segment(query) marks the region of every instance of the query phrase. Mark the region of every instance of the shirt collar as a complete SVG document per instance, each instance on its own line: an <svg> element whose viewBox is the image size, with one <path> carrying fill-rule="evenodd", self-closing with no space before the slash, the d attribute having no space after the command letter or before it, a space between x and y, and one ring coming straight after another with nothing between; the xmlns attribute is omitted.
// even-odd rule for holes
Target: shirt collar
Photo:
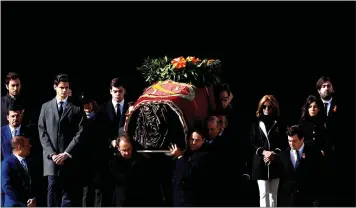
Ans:
<svg viewBox="0 0 356 208"><path fill-rule="evenodd" d="M11 133L12 134L15 129L18 131L16 132L19 132L21 127L21 123L20 126L16 128L15 128L13 128L10 124L9 126Z"/></svg>
<svg viewBox="0 0 356 208"><path fill-rule="evenodd" d="M22 160L26 159L25 158L18 155L14 153L13 153L20 162L21 164Z"/></svg>
<svg viewBox="0 0 356 208"><path fill-rule="evenodd" d="M119 103L115 102L117 101L112 100L112 103L115 108L117 104L120 104L121 109L122 108L124 103L124 99Z"/></svg>
<svg viewBox="0 0 356 208"><path fill-rule="evenodd" d="M57 97L56 96L57 106L62 100L63 104L66 104L68 99L68 95L65 99L61 100Z"/></svg>
<svg viewBox="0 0 356 208"><path fill-rule="evenodd" d="M328 100L323 100L322 98L322 102L325 104L326 103L330 104L332 101L332 97L331 99L327 101Z"/></svg>
<svg viewBox="0 0 356 208"><path fill-rule="evenodd" d="M11 99L16 100L16 97L12 96L9 92L8 95Z"/></svg>
<svg viewBox="0 0 356 208"><path fill-rule="evenodd" d="M301 154L302 154L304 150L304 142L303 144L298 150L300 155ZM292 149L293 152L297 151L293 149Z"/></svg>

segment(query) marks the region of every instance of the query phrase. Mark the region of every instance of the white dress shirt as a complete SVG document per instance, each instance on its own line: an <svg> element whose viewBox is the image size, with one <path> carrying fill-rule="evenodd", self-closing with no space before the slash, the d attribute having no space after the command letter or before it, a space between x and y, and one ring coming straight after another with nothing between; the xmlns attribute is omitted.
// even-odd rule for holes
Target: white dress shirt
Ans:
<svg viewBox="0 0 356 208"><path fill-rule="evenodd" d="M295 167L297 159L297 157L296 150L292 149L290 151L290 158L293 165L293 167ZM303 145L300 147L299 152L299 156L300 158L298 159L301 159L303 153L304 147L304 142Z"/></svg>
<svg viewBox="0 0 356 208"><path fill-rule="evenodd" d="M20 134L20 132L21 124L19 127L15 128L13 128L13 127L9 125L12 137L16 136ZM14 135L15 131L16 129L16 135Z"/></svg>
<svg viewBox="0 0 356 208"><path fill-rule="evenodd" d="M114 107L115 111L116 114L117 112L117 104L120 104L120 109L121 115L126 112L123 112L124 100L124 99L119 103L115 102L117 101L112 100L112 103Z"/></svg>
<svg viewBox="0 0 356 208"><path fill-rule="evenodd" d="M331 99L327 101L328 100L323 100L322 98L322 101L324 106L323 107L325 106L325 103L328 103L326 114L327 115L328 115L330 110L332 99L331 97Z"/></svg>
<svg viewBox="0 0 356 208"><path fill-rule="evenodd" d="M61 100L57 97L56 97L58 110L60 107L60 102L64 102L62 103L63 111L67 105L68 95L65 99Z"/></svg>

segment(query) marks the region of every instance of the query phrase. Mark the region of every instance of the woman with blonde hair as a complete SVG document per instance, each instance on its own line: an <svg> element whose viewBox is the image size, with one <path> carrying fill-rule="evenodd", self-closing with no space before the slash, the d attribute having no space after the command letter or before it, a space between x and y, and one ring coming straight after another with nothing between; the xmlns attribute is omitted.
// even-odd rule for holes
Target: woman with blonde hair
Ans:
<svg viewBox="0 0 356 208"><path fill-rule="evenodd" d="M276 98L272 95L265 95L259 102L256 114L257 119L253 124L251 129L250 136L251 141L254 148L254 154L252 164L252 180L257 180L259 189L260 203L260 207L277 207L277 194L280 176L281 172L278 164L276 160L276 155L289 145L288 144L286 135L278 120L279 116L279 106Z"/></svg>

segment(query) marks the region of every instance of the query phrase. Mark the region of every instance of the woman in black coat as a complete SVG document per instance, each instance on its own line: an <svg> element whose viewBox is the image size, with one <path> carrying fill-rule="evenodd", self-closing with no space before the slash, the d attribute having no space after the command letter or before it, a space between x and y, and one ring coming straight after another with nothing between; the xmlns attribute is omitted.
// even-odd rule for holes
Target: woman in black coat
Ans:
<svg viewBox="0 0 356 208"><path fill-rule="evenodd" d="M260 207L273 207L277 206L277 195L280 175L281 173L278 162L276 160L276 155L289 145L288 144L284 129L278 121L279 115L279 106L276 98L272 95L265 95L260 101L256 112L257 120L253 124L251 130L250 137L254 150L254 154L252 164L252 180L257 180L259 189L260 203Z"/></svg>
<svg viewBox="0 0 356 208"><path fill-rule="evenodd" d="M307 99L305 103L302 108L301 119L300 117L299 125L305 133L304 140L306 143L310 143L314 146L320 150L323 155L330 154L332 150L329 140L330 140L329 135L325 126L325 114L323 106L321 102L316 96L310 95Z"/></svg>
<svg viewBox="0 0 356 208"><path fill-rule="evenodd" d="M331 156L333 149L330 141L331 139L331 135L325 125L325 111L322 103L316 96L310 95L306 100L302 108L301 117L299 123L300 128L304 131L304 142L309 143L321 152L324 157L322 158L320 166L323 173L320 177L322 177L321 181L329 181L329 183L321 183L320 193L317 193L321 196L320 199L321 206L327 205L327 202L332 199L332 195L330 191L330 178L334 178L331 173L333 168L330 155Z"/></svg>

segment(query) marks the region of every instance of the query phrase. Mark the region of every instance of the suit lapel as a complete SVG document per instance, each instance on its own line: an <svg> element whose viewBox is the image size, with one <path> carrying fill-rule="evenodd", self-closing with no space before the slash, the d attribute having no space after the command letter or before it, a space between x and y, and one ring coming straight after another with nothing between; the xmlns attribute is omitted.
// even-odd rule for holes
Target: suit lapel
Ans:
<svg viewBox="0 0 356 208"><path fill-rule="evenodd" d="M56 119L58 121L60 120L59 116L58 111L57 101L56 98L54 98L51 103L51 108Z"/></svg>
<svg viewBox="0 0 356 208"><path fill-rule="evenodd" d="M111 101L107 103L107 110L108 116L112 122L115 120L115 111L114 107L112 103L112 101Z"/></svg>
<svg viewBox="0 0 356 208"><path fill-rule="evenodd" d="M285 159L285 163L287 166L288 171L289 171L294 174L295 170L291 160L293 159L291 158L290 153L291 149L289 148L283 153L284 155L283 159L284 157Z"/></svg>
<svg viewBox="0 0 356 208"><path fill-rule="evenodd" d="M330 108L328 114L330 116L332 116L334 112L333 110L334 110L336 103L334 99L334 97L330 104Z"/></svg>
<svg viewBox="0 0 356 208"><path fill-rule="evenodd" d="M67 102L67 104L64 110L63 111L61 118L61 121L63 117L64 118L66 116L73 106L74 105L70 102Z"/></svg>
<svg viewBox="0 0 356 208"><path fill-rule="evenodd" d="M128 105L126 101L124 101L124 104L123 109L121 113L120 124L120 126L123 126L125 121L127 108L128 108Z"/></svg>
<svg viewBox="0 0 356 208"><path fill-rule="evenodd" d="M8 124L5 132L6 136L6 139L11 141L12 137L11 130L9 125Z"/></svg>
<svg viewBox="0 0 356 208"><path fill-rule="evenodd" d="M24 175L28 177L29 181L31 180L30 172L27 172L20 162L14 154L12 154L13 160L14 160L16 165L17 165L19 169L22 173Z"/></svg>
<svg viewBox="0 0 356 208"><path fill-rule="evenodd" d="M305 162L305 158L303 158L303 155L307 155L306 154L308 150L308 148L304 143L304 147L303 152L300 159L299 163L299 167L298 165L297 170L301 168Z"/></svg>

